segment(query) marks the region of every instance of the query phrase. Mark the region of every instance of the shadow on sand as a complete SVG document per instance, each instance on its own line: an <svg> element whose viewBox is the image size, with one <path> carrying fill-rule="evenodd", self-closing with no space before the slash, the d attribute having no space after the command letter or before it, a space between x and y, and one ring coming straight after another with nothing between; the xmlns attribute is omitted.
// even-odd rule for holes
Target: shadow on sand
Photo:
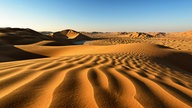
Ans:
<svg viewBox="0 0 192 108"><path fill-rule="evenodd" d="M21 60L32 59L40 58L44 58L48 57L46 56L41 55L28 52L25 51L15 47L12 45L7 45L5 46L0 46L0 51L1 49L0 54L0 62L5 62L12 61Z"/></svg>

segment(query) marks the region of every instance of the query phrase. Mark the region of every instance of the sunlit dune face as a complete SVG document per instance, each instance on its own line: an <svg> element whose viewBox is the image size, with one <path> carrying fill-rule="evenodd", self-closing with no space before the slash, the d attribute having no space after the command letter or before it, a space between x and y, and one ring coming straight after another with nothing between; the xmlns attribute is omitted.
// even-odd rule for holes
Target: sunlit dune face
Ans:
<svg viewBox="0 0 192 108"><path fill-rule="evenodd" d="M165 108L163 107L176 108L188 108L192 107L191 99L192 95L192 86L191 82L192 76L192 61L192 47L191 40L177 35L171 35L168 33L162 33L158 32L154 33L134 32L103 33L99 32L95 33L78 32L73 30L64 30L57 32L53 32L53 35L46 35L30 29L10 28L1 29L0 44L0 100L0 108L14 107L49 108L69 108L73 107L82 108L98 108L102 107L109 108L124 108L128 107L133 108L154 107Z"/></svg>
<svg viewBox="0 0 192 108"><path fill-rule="evenodd" d="M115 45L99 46L87 45L51 47L52 46L37 46L41 44L25 45L19 45L15 46L23 51L27 51L32 53L53 56L49 58L45 58L29 60L0 63L0 85L2 88L0 94L1 102L0 107L27 107L78 107L82 108L87 107L95 108L100 107L112 108L123 107L139 108L146 107L170 107L182 107L189 108L192 106L190 98L192 95L191 73L183 69L186 68L177 66L175 62L171 62L167 59L174 57L178 52L172 49L160 45L141 43L135 43L127 45ZM186 59L181 56L176 56L177 60L182 60L183 63L191 63L185 61L192 58L189 54Z"/></svg>
<svg viewBox="0 0 192 108"><path fill-rule="evenodd" d="M16 0L0 0L0 108L192 108L192 31L184 31L192 28L192 0L110 0Z"/></svg>
<svg viewBox="0 0 192 108"><path fill-rule="evenodd" d="M70 30L66 33L66 37L67 35L69 39L71 39L75 38L80 34L75 31Z"/></svg>

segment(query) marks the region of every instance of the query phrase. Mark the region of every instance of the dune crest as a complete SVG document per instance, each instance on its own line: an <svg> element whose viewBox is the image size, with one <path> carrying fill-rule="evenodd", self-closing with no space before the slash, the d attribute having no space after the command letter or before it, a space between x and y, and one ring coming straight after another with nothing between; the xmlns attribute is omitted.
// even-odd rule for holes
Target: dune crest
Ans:
<svg viewBox="0 0 192 108"><path fill-rule="evenodd" d="M58 32L53 33L52 37L57 40L60 39L67 39L82 40L90 40L91 38L82 34L81 33L70 29L65 29L67 30L63 30Z"/></svg>

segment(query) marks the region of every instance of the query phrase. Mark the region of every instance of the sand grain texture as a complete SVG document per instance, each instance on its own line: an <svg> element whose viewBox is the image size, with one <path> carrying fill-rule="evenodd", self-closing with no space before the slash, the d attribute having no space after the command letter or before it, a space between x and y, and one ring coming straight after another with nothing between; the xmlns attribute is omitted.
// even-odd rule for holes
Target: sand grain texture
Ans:
<svg viewBox="0 0 192 108"><path fill-rule="evenodd" d="M80 108L138 108L144 108L142 107L151 108L188 108L192 107L192 86L191 81L192 77L191 64L192 55L159 45L146 43L134 43L130 44L124 44L103 46L97 45L83 45L71 46L51 47L34 44L30 45L17 45L15 48L31 53L51 58L46 58L9 62L0 63L0 108L73 108L71 107ZM178 64L174 59L182 60L185 65ZM183 56L184 54L188 56Z"/></svg>

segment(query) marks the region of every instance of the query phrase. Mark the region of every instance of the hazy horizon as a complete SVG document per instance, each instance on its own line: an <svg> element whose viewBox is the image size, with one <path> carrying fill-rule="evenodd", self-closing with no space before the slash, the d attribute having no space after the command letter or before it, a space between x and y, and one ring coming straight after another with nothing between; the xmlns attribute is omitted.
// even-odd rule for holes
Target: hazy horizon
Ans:
<svg viewBox="0 0 192 108"><path fill-rule="evenodd" d="M191 30L192 26L192 16L191 12L192 8L192 1L188 0L182 1L177 0L173 1L161 0L162 1L146 0L46 0L48 1L42 0L0 0L0 10L1 14L0 21L0 27L9 27L30 28L39 31L59 31L65 29L73 29L79 31L86 31L91 32L95 31L104 32L133 32L131 31L152 32L156 31L165 32L175 32Z"/></svg>

